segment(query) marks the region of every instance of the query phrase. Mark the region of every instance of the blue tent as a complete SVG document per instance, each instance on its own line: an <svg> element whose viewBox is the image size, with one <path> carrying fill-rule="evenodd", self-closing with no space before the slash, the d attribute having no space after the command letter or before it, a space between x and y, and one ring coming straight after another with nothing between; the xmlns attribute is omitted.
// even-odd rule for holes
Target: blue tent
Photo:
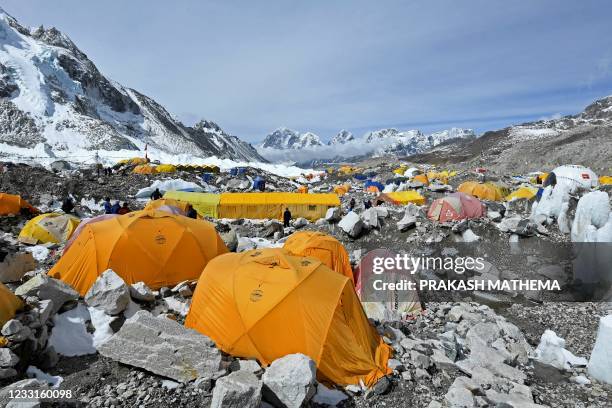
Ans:
<svg viewBox="0 0 612 408"><path fill-rule="evenodd" d="M212 173L204 173L200 176L203 181L207 183L211 181L213 181L212 180L214 176Z"/></svg>
<svg viewBox="0 0 612 408"><path fill-rule="evenodd" d="M235 167L231 169L230 168L230 173L232 176L236 176L245 174L247 169L246 167Z"/></svg>
<svg viewBox="0 0 612 408"><path fill-rule="evenodd" d="M261 177L257 176L254 180L253 184L253 188L254 190L258 190L263 192L265 189L265 179Z"/></svg>
<svg viewBox="0 0 612 408"><path fill-rule="evenodd" d="M366 189L369 187L374 186L379 189L378 190L382 192L384 190L384 186L382 183L370 180L366 180L365 185L364 183L364 188Z"/></svg>
<svg viewBox="0 0 612 408"><path fill-rule="evenodd" d="M353 177L358 180L363 181L361 180L366 180L367 178L367 176L363 174L354 174Z"/></svg>

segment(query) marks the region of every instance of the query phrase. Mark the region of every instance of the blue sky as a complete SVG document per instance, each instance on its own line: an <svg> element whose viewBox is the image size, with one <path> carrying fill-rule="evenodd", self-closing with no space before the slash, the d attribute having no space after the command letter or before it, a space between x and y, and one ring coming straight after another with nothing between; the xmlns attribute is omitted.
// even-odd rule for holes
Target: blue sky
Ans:
<svg viewBox="0 0 612 408"><path fill-rule="evenodd" d="M109 0L96 2L77 0L4 0L1 5L24 25L55 27L68 34L108 77L151 96L186 123L205 118L215 121L228 131L250 141L258 141L275 128L282 126L318 133L325 141L343 127L357 134L384 127L413 128L431 131L452 127L470 127L480 132L555 115L576 113L597 98L612 94L612 2L606 0L562 1L535 0L509 1L488 0L440 1L291 1L287 0L237 1L195 1Z"/></svg>

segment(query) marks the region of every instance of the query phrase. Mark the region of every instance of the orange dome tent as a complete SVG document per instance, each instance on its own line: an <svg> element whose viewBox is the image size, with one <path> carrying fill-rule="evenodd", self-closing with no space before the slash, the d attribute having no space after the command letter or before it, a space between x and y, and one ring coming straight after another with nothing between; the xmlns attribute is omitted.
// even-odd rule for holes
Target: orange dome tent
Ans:
<svg viewBox="0 0 612 408"><path fill-rule="evenodd" d="M15 313L23 307L23 303L21 299L14 295L4 284L0 283L0 327L4 325L8 320L12 319L15 315Z"/></svg>
<svg viewBox="0 0 612 408"><path fill-rule="evenodd" d="M168 198L161 198L163 199L153 200L149 201L143 210L159 210L163 211L170 212L174 214L186 215L189 202Z"/></svg>
<svg viewBox="0 0 612 408"><path fill-rule="evenodd" d="M15 215L19 214L23 209L27 209L31 213L36 213L39 211L31 205L25 200L24 200L18 195L9 194L5 193L0 193L0 216Z"/></svg>
<svg viewBox="0 0 612 408"><path fill-rule="evenodd" d="M199 279L185 325L210 337L220 349L233 356L258 359L264 367L277 359L291 353L302 353L313 359L317 365L319 379L341 385L364 383L369 386L391 371L387 367L390 350L368 321L349 278L332 271L318 260L292 256L282 249L271 248L222 255L209 263Z"/></svg>
<svg viewBox="0 0 612 408"><path fill-rule="evenodd" d="M156 167L152 166L149 164L140 164L133 168L133 173L138 174L153 174L157 173Z"/></svg>
<svg viewBox="0 0 612 408"><path fill-rule="evenodd" d="M419 174L415 176L414 176L412 180L412 181L419 182L427 186L429 185L429 180L426 174Z"/></svg>
<svg viewBox="0 0 612 408"><path fill-rule="evenodd" d="M212 224L201 220L196 220L162 211L137 211L102 221L86 225L71 246L49 272L50 276L68 283L82 295L86 293L101 273L110 267L129 284L142 281L154 290L165 286L172 286L183 281L197 279L208 262L213 258L228 251Z"/></svg>
<svg viewBox="0 0 612 408"><path fill-rule="evenodd" d="M286 241L283 248L291 254L295 256L310 257L316 258L329 268L349 278L354 281L353 274L348 254L343 245L335 238L329 235L319 232L311 231L300 231L292 234Z"/></svg>
<svg viewBox="0 0 612 408"><path fill-rule="evenodd" d="M505 195L503 190L498 186L492 183L481 183L473 181L468 181L463 183L458 187L457 191L468 194L483 200L497 201L501 201Z"/></svg>

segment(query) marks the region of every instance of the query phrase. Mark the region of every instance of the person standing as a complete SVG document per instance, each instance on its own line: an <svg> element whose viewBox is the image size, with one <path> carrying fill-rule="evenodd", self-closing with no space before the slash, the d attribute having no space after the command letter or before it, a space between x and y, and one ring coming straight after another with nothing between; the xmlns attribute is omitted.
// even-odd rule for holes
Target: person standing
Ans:
<svg viewBox="0 0 612 408"><path fill-rule="evenodd" d="M160 188L156 188L154 192L151 195L151 200L157 200L162 198L162 195L159 189Z"/></svg>
<svg viewBox="0 0 612 408"><path fill-rule="evenodd" d="M106 215L107 214L111 214L112 212L112 205L109 197L106 197L104 200L103 207Z"/></svg>
<svg viewBox="0 0 612 408"><path fill-rule="evenodd" d="M197 219L197 212L190 203L189 205L188 203L186 210L186 216L193 219Z"/></svg>
<svg viewBox="0 0 612 408"><path fill-rule="evenodd" d="M292 215L290 211L287 206L283 214L283 217L284 227L289 227L292 216Z"/></svg>

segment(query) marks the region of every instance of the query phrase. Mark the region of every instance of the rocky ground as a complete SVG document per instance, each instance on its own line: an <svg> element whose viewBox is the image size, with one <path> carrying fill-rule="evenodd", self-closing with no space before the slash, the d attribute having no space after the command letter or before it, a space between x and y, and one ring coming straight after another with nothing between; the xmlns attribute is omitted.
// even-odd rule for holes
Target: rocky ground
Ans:
<svg viewBox="0 0 612 408"><path fill-rule="evenodd" d="M354 264L370 249L389 248L413 254L470 253L484 254L487 266L485 274L470 272L461 278L469 280L525 277L560 280L563 288L559 292L437 293L421 293L426 310L410 319L388 319L375 315L369 316L384 339L396 351L390 365L394 372L369 390L356 386L333 389L317 384L311 361L303 356L289 356L264 369L253 361L238 360L220 352L201 335L187 342L191 335L181 326L188 309L195 282L151 292L147 287L129 287L117 276L107 276L98 291L82 300L70 287L42 275L60 257L61 245L51 246L34 260L15 239L26 218L19 216L1 218L3 254L24 254L22 273L7 286L26 301L27 309L3 327L0 342L0 405L9 404L10 389L48 389L56 380L25 373L28 366L36 366L45 373L63 379L58 389L72 391L73 398L43 402L45 406L146 407L253 406L278 406L282 401L286 406L395 407L540 407L609 407L612 386L596 381L587 371L585 361L572 360L572 364L549 359L540 346L546 330L551 330L547 349L563 354L562 349L588 360L595 343L600 318L612 313L612 303L572 303L571 274L562 264L569 261L566 246L570 244L569 234L561 232L555 221L530 217L530 202L520 201L507 206L488 201L489 217L444 226L430 221L418 206L397 207L384 205L365 211L362 202L375 199L374 194L364 192L350 175L334 175L309 182L311 192L329 192L334 185L348 182L355 187L342 198L342 211L332 211L316 223L297 218L288 229L273 220L212 220L230 248L237 251L283 244L285 237L300 228L327 232L343 242ZM178 178L199 184L212 191L241 191L249 188L255 175L265 176L269 190L292 191L305 180L290 180L250 169L240 177L221 173L204 184L198 171L183 171L177 174L135 175L128 169L118 169L113 175L99 177L90 169L61 169L55 172L40 168L6 165L0 176L0 191L19 194L42 209L53 209L69 193L77 200L77 210L83 217L99 213L101 197L128 202L134 210L146 204L133 196L156 180ZM67 356L83 336L101 331L109 327L114 339L83 356ZM476 177L467 166L445 188L413 185L430 201L457 187L462 181ZM155 361L146 359L160 350L143 339L133 342L129 333L149 333L165 347L175 349L175 359ZM52 335L70 320L81 322L87 333L74 333L73 342L68 348ZM367 163L382 181L392 177L393 166L372 160ZM521 181L495 172L486 176L511 188ZM350 222L344 219L350 198L357 200L357 219ZM196 372L187 377L177 368L178 360L194 365ZM424 270L420 274L431 279L452 278ZM574 197L568 212L573 218L579 196ZM169 317L161 326L151 316Z"/></svg>

